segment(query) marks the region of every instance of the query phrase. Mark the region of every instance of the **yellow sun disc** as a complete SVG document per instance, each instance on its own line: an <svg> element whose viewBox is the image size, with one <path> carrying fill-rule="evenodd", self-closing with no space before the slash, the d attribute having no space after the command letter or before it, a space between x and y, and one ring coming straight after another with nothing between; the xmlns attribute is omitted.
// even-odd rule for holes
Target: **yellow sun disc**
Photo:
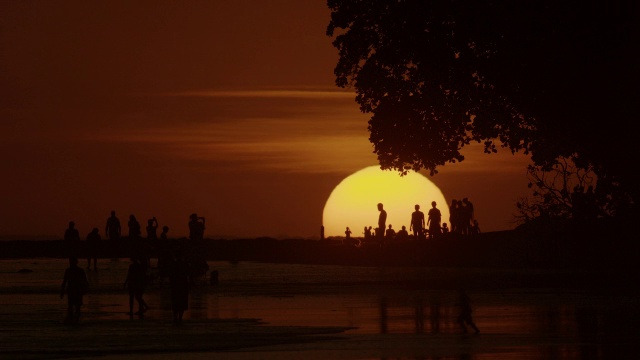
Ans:
<svg viewBox="0 0 640 360"><path fill-rule="evenodd" d="M449 223L449 208L444 196L438 187L423 175L419 173L411 172L404 176L400 176L397 171L383 171L377 166L370 166L354 173L346 178L336 186L330 195L325 205L323 213L323 224L326 237L333 236L344 236L346 227L350 228L354 237L362 235L364 227L372 226L374 230L377 226L379 213L377 209L377 204L382 203L387 213L387 227L390 223L397 232L404 225L409 232L411 216L416 204L420 205L420 209L425 215L425 223L429 211L432 207L430 202L435 201L442 215L442 222Z"/></svg>

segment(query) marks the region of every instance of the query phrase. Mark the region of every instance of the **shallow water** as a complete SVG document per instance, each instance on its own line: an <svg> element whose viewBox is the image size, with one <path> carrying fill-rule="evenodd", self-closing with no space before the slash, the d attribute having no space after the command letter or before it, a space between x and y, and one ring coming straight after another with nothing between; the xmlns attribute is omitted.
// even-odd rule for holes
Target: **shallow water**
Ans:
<svg viewBox="0 0 640 360"><path fill-rule="evenodd" d="M383 353L398 358L420 358L432 351L430 343L447 344L464 358L475 359L492 358L537 359L609 358L629 353L640 338L638 330L640 297L633 291L609 291L580 288L565 289L521 286L495 286L491 281L513 270L350 267L346 266L210 262L210 269L218 271L218 285L210 285L207 278L199 279L190 296L190 308L185 315L185 323L230 319L258 319L267 326L345 327L346 345L340 345L344 355L352 348L355 358L375 358L381 356L368 354L373 343ZM19 330L20 318L33 324L61 322L67 302L57 296L67 262L57 259L0 260L0 333ZM129 262L124 259L100 260L98 271L87 272L92 287L84 302L82 322L88 324L128 321L128 295L122 287ZM445 278L454 281L461 278L477 280L457 283L474 284L466 291L471 296L474 320L481 331L479 337L461 338L462 330L456 319L459 310L456 305L457 287L431 286L432 280ZM167 285L156 282L149 286L144 298L151 308L142 321L166 325L172 317ZM317 355L337 352L330 342L326 347L316 347ZM49 346L39 335L26 333L43 346ZM23 268L33 272L18 273ZM408 347L416 351L401 350Z"/></svg>

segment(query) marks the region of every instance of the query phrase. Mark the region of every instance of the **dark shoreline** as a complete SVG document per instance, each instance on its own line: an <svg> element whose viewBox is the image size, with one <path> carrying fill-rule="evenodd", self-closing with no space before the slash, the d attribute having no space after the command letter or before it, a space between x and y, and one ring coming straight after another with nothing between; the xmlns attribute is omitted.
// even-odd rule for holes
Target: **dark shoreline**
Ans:
<svg viewBox="0 0 640 360"><path fill-rule="evenodd" d="M640 256L631 242L620 236L611 235L604 237L592 233L586 234L567 233L541 234L530 234L515 230L511 230L468 236L451 236L437 240L393 242L381 249L375 242L364 243L359 247L345 245L340 237L318 240L291 239L283 240L264 238L227 240L223 239L205 239L196 245L185 239L175 240L183 242L205 260L218 261L238 261L365 266L412 266L457 267L528 268L628 269L634 272ZM8 240L0 242L0 259L35 258L65 258L69 256L68 248L63 240ZM96 245L96 253L99 258L130 257L132 253L132 241L124 238L117 241L103 240ZM78 244L78 256L86 259L87 252L85 240Z"/></svg>

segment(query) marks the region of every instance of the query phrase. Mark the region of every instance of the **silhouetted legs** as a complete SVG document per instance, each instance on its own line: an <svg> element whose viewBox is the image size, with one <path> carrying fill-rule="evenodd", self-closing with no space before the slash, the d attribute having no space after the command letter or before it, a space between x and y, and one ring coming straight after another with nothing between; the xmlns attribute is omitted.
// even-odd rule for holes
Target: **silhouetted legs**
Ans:
<svg viewBox="0 0 640 360"><path fill-rule="evenodd" d="M129 314L132 319L135 312L133 312L134 304L134 299L138 304L138 310L135 314L141 317L143 316L144 312L146 312L149 308L146 302L144 301L142 291L129 291L129 306L130 310Z"/></svg>
<svg viewBox="0 0 640 360"><path fill-rule="evenodd" d="M457 320L457 321L461 326L464 333L468 333L467 325L471 326L475 333L479 333L480 331L477 327L473 321L471 314L471 312L463 311L459 316Z"/></svg>

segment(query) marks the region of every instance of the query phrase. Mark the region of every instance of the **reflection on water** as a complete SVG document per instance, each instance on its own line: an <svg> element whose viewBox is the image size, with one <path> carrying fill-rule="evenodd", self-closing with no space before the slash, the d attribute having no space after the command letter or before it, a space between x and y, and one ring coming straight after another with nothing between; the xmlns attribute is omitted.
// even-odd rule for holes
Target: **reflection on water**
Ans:
<svg viewBox="0 0 640 360"><path fill-rule="evenodd" d="M457 305L458 289L441 289L418 286L422 278L433 276L434 272L455 271L442 269L358 268L327 266L241 263L237 264L210 262L210 268L219 271L220 285L212 286L203 278L192 291L185 319L220 319L253 318L277 326L336 326L352 328L346 333L353 335L382 334L410 334L440 341L453 334L463 334L456 320L461 310ZM469 290L473 319L480 329L482 338L490 337L500 344L502 358L566 359L581 358L624 358L638 336L640 298L637 293L617 293L595 292L588 289L498 288L488 286ZM63 316L64 304L57 295L66 263L61 260L0 260L0 319L34 313L46 319L56 319ZM128 295L122 287L129 261L102 260L98 272L88 272L92 291L85 297L85 319L100 320L128 319ZM151 308L145 315L145 319L172 319L168 285L151 284L144 298ZM491 358L492 349L477 350L471 349L469 359ZM33 273L17 274L17 270L30 267ZM468 341L472 344L475 335L468 335Z"/></svg>

